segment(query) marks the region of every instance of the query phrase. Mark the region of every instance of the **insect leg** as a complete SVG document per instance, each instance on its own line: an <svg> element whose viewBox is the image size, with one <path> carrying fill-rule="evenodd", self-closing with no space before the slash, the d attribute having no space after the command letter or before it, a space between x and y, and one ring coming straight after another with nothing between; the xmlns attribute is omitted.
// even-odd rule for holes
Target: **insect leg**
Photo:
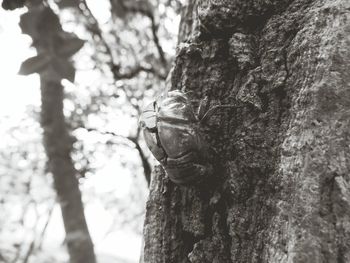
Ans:
<svg viewBox="0 0 350 263"><path fill-rule="evenodd" d="M204 117L205 113L209 110L210 104L208 97L207 96L202 100L200 101L197 113L198 119L200 120Z"/></svg>
<svg viewBox="0 0 350 263"><path fill-rule="evenodd" d="M236 108L237 106L238 105L233 105L227 104L229 105L218 105L211 108L207 111L206 112L202 118L200 118L200 122L203 123L205 123L209 118L213 116L213 115L218 109L229 108Z"/></svg>

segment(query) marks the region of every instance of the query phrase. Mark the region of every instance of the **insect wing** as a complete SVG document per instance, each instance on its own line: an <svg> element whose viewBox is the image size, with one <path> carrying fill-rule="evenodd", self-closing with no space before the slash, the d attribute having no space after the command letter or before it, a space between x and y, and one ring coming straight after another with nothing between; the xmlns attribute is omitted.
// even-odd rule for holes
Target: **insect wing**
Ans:
<svg viewBox="0 0 350 263"><path fill-rule="evenodd" d="M179 90L175 90L168 92L167 98L171 98L175 101L180 102L187 104L189 103L189 99L186 94L185 94Z"/></svg>
<svg viewBox="0 0 350 263"><path fill-rule="evenodd" d="M158 113L158 117L157 128L161 144L168 156L172 158L177 158L194 150L196 150L196 143L194 126L197 124L197 120L192 107L187 98L181 91L173 91L168 94L170 95L161 103Z"/></svg>
<svg viewBox="0 0 350 263"><path fill-rule="evenodd" d="M178 123L183 123L184 121L189 123L198 121L197 120L197 119L194 112L192 107L185 98L186 97L175 96L173 97L169 97L167 98L160 104L159 109L158 115L160 119L168 119L170 122L172 118L175 124L177 124L176 120L179 120Z"/></svg>
<svg viewBox="0 0 350 263"><path fill-rule="evenodd" d="M160 141L162 146L169 157L173 158L177 158L182 156L187 153L192 151L196 151L196 144L195 135L193 130L191 126L180 124L182 125L176 125L166 122L158 122L158 132Z"/></svg>
<svg viewBox="0 0 350 263"><path fill-rule="evenodd" d="M164 150L159 144L158 140L157 139L156 133L154 133L146 129L144 129L143 132L146 144L154 156L161 164L166 156L166 154Z"/></svg>

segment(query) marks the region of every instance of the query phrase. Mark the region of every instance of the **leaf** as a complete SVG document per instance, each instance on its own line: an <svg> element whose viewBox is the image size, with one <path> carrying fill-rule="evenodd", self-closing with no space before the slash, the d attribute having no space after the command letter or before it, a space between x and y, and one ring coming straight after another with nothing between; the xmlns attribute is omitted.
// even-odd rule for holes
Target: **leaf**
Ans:
<svg viewBox="0 0 350 263"><path fill-rule="evenodd" d="M42 5L43 1L44 0L23 0L26 2L31 6L29 7L33 7L37 6Z"/></svg>
<svg viewBox="0 0 350 263"><path fill-rule="evenodd" d="M12 10L23 7L24 5L25 0L3 0L3 1L2 5L3 9L8 10Z"/></svg>
<svg viewBox="0 0 350 263"><path fill-rule="evenodd" d="M27 34L33 38L34 39L38 37L39 36L37 28L38 20L40 12L40 10L35 10L28 12L20 16L20 20L19 25L21 29L23 34Z"/></svg>
<svg viewBox="0 0 350 263"><path fill-rule="evenodd" d="M70 57L80 50L83 46L85 42L85 41L75 36L70 36L70 38L66 37L64 38L66 38L63 42L57 49L57 53L65 57Z"/></svg>
<svg viewBox="0 0 350 263"><path fill-rule="evenodd" d="M79 3L79 1L77 0L56 0L56 3L61 9L66 8L78 7Z"/></svg>
<svg viewBox="0 0 350 263"><path fill-rule="evenodd" d="M23 34L27 34L35 41L39 39L41 43L44 35L47 37L57 33L58 32L62 31L58 16L48 7L43 7L41 8L35 8L20 16L20 20L19 24Z"/></svg>
<svg viewBox="0 0 350 263"><path fill-rule="evenodd" d="M65 60L67 59L55 58L52 63L53 67L54 70L57 75L58 78L62 79L66 79L73 83L75 78L75 69L71 61Z"/></svg>
<svg viewBox="0 0 350 263"><path fill-rule="evenodd" d="M49 63L51 59L51 58L47 53L43 53L36 56L30 58L26 60L22 63L20 68L18 74L23 75L29 75L33 73L39 73L43 71L47 66Z"/></svg>
<svg viewBox="0 0 350 263"><path fill-rule="evenodd" d="M37 26L40 36L42 38L44 34L46 37L54 35L63 30L62 29L59 19L58 15L49 7L45 7L41 10L40 15L38 19L39 24Z"/></svg>

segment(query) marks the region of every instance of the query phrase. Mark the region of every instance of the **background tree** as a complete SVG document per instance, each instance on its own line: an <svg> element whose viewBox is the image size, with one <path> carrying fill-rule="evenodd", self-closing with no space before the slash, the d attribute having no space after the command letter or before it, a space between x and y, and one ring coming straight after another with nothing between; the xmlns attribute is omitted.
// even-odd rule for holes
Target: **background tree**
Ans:
<svg viewBox="0 0 350 263"><path fill-rule="evenodd" d="M216 114L204 128L210 145L215 149L219 160L214 165L218 183L209 190L192 187L179 187L170 182L161 167L155 170L148 202L144 229L145 241L143 261L148 263L167 262L350 262L350 212L349 161L350 53L350 1L287 0L283 1L188 1L183 10L180 28L179 42L172 79L172 89L190 91L193 99L198 100L208 96L210 100L237 105L235 109Z"/></svg>
<svg viewBox="0 0 350 263"><path fill-rule="evenodd" d="M112 135L115 137L124 138L124 142L128 141L139 154L142 164L146 181L149 185L151 168L148 156L144 151L137 121L144 103L147 102L159 92L159 88L165 80L170 67L171 58L169 52L174 49L176 33L169 31L169 25L176 17L180 5L175 1L157 0L125 1L121 0L115 1L108 1L110 10L110 19L102 18L95 15L94 9L90 7L89 1L81 0L55 1L62 12L68 11L72 15L69 19L74 20L75 24L85 28L84 36L93 50L90 60L96 71L99 71L107 87L99 86L97 95L91 94L93 100L83 108L83 116L77 116L82 120L89 115L103 115L99 108L102 104L108 106L121 96L125 98L115 110L122 111L124 115L128 115L131 121L129 135L124 135L113 127L102 130L86 121L80 122L76 128L84 128L89 131ZM164 51L162 43L166 45L168 52ZM93 111L93 105L97 106Z"/></svg>
<svg viewBox="0 0 350 263"><path fill-rule="evenodd" d="M41 90L41 119L40 121L43 132L44 147L47 155L48 163L48 169L52 173L54 180L54 187L56 191L61 208L64 225L66 233L66 240L71 263L77 263L81 262L90 263L95 263L95 256L92 241L87 227L81 195L78 182L77 173L71 158L73 140L68 131L63 110L64 89L60 81L65 78L73 82L75 74L75 69L69 58L80 49L84 42L73 35L63 31L57 15L46 5L39 2L40 3L30 3L28 12L21 16L20 26L21 26L23 33L30 35L38 54L34 57L27 60L21 66L20 73L26 75L36 72L40 74Z"/></svg>
<svg viewBox="0 0 350 263"><path fill-rule="evenodd" d="M56 222L54 199L50 190L52 166L54 155L59 152L71 159L70 166L74 172L74 180L79 180L85 203L87 207L98 200L109 214L113 214L113 221L105 235L109 234L122 226L140 232L140 223L144 212L143 201L145 197L144 183L136 178L143 172L146 180L150 181L150 157L144 147L137 123L140 109L154 97L169 71L176 30L168 31L176 17L179 4L175 1L104 1L104 15L100 15L92 1L38 1L34 0L20 1L5 1L1 2L4 9L14 9L25 6L30 9L23 8L18 12L28 12L22 18L21 26L36 40L32 43L39 55L23 63L21 73L26 74L37 72L51 83L41 81L42 85L56 87L42 94L52 99L43 101L47 114L42 114L43 126L46 130L45 137L50 136L50 158L46 168L43 164L35 169L36 161L45 162L41 147L32 153L19 144L39 144L41 140L30 138L33 134L37 135L44 131L28 120L28 126L19 125L11 127L11 131L26 129L29 134L14 137L19 143L2 154L1 162L7 168L1 170L3 183L13 175L9 183L4 183L3 188L15 193L21 181L40 181L43 194L47 189L49 197L36 193L39 187L24 189L20 196L25 200L32 200L32 195L39 196L36 205L29 205L16 199L16 205L23 210L23 224L18 224L15 212L9 210L8 201L12 195L2 194L5 213L13 215L2 217L4 223L17 229L28 228L31 234L28 242L24 238L8 239L6 247L14 247L7 251L2 259L7 262L18 261L58 261L57 253L53 254L43 250L41 233L46 233L46 222ZM112 176L125 177L131 175L133 190L129 197L119 200L115 191L98 194L92 185L98 183L99 172L106 166L111 166L112 161L115 166L114 170L110 172ZM35 206L39 206L38 224L27 226ZM60 20L46 13L42 16L38 9L45 7L51 9ZM81 48L73 65L71 56ZM63 79L78 79L74 85ZM38 155L38 159L28 159L34 152ZM85 43L73 35L69 31L74 31ZM1 236L9 231L2 227ZM29 177L22 178L20 174L25 172ZM27 129L31 125L38 130ZM27 163L17 167L15 163ZM38 120L30 114L29 119ZM61 178L63 184L69 180ZM67 199L66 192L60 192ZM3 150L7 147L4 141ZM57 84L53 86L51 79ZM6 159L12 159L8 164ZM79 191L76 197L80 198ZM102 176L99 180L105 180Z"/></svg>
<svg viewBox="0 0 350 263"><path fill-rule="evenodd" d="M0 190L1 194L0 205L1 212L0 220L1 226L0 230L1 236L0 244L1 250L0 256L1 262L28 262L34 251L41 247L46 236L47 227L52 218L52 215L55 204L55 197L53 192L49 186L52 182L52 176L46 176L46 157L43 153L39 123L34 120L37 114L32 112L21 119L21 126L8 126L11 121L9 117L2 125L6 130L2 135L3 141L1 148L6 147L6 151L1 151L0 156ZM21 144L21 151L18 151L18 144ZM47 260L52 260L48 256Z"/></svg>

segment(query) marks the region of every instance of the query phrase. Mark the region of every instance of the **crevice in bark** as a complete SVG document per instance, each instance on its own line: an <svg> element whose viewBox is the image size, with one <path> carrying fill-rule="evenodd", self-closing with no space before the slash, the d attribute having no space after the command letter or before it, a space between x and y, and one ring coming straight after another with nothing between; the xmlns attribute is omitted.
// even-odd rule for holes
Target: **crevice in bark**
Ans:
<svg viewBox="0 0 350 263"><path fill-rule="evenodd" d="M184 252L186 255L190 254L193 250L194 249L194 245L200 241L201 240L206 239L203 237L197 237L191 233L184 230L182 232L182 238L184 245Z"/></svg>
<svg viewBox="0 0 350 263"><path fill-rule="evenodd" d="M224 196L222 196L219 201L215 207L215 209L219 214L221 216L220 220L219 225L222 231L223 242L225 246L224 250L226 253L227 260L231 258L231 250L230 250L232 243L232 238L229 234L230 230L227 222L229 206L227 201L226 201Z"/></svg>
<svg viewBox="0 0 350 263"><path fill-rule="evenodd" d="M342 195L336 185L337 184L336 179L337 177L342 179L341 175L333 174L331 177L321 178L320 189L320 194L321 198L320 203L320 214L321 218L330 223L333 227L332 232L334 236L332 238L328 243L334 243L336 255L337 263L345 263L344 248L341 242L343 234L344 235L343 231L339 229L337 217L337 213L334 208L335 205L339 205L338 195ZM322 247L321 252L326 261L332 261L332 256L334 257L329 249L329 246L328 248Z"/></svg>
<svg viewBox="0 0 350 263"><path fill-rule="evenodd" d="M256 4L254 0L240 1L235 0L233 1L218 1L214 3L210 1L202 1L198 7L198 15L200 23L201 33L201 37L204 39L214 38L219 39L229 37L236 32L247 33L251 33L253 34L260 31L266 24L270 18L277 14L283 13L293 2L293 0L275 1L263 1L258 4Z"/></svg>
<svg viewBox="0 0 350 263"><path fill-rule="evenodd" d="M275 91L275 92L279 99L279 113L277 119L278 123L282 123L282 119L284 114L289 111L290 105L288 105L288 103L289 99L287 97L288 95L286 89L287 82L290 76L290 73L288 69L288 64L287 53L286 49L283 49L282 52L283 61L285 73L285 77L282 82L282 83ZM289 41L289 45L290 43L292 41Z"/></svg>
<svg viewBox="0 0 350 263"><path fill-rule="evenodd" d="M333 196L335 188L335 179L336 175L334 175L330 178L327 178L321 179L320 188L321 201L320 202L320 216L325 219L324 220L328 221L332 224L334 229L332 230L336 232L336 221L337 223L336 217L333 210ZM329 261L329 252L326 248L322 247L321 252L326 260L327 261ZM338 249L339 251L339 246ZM339 259L339 254L338 257Z"/></svg>

